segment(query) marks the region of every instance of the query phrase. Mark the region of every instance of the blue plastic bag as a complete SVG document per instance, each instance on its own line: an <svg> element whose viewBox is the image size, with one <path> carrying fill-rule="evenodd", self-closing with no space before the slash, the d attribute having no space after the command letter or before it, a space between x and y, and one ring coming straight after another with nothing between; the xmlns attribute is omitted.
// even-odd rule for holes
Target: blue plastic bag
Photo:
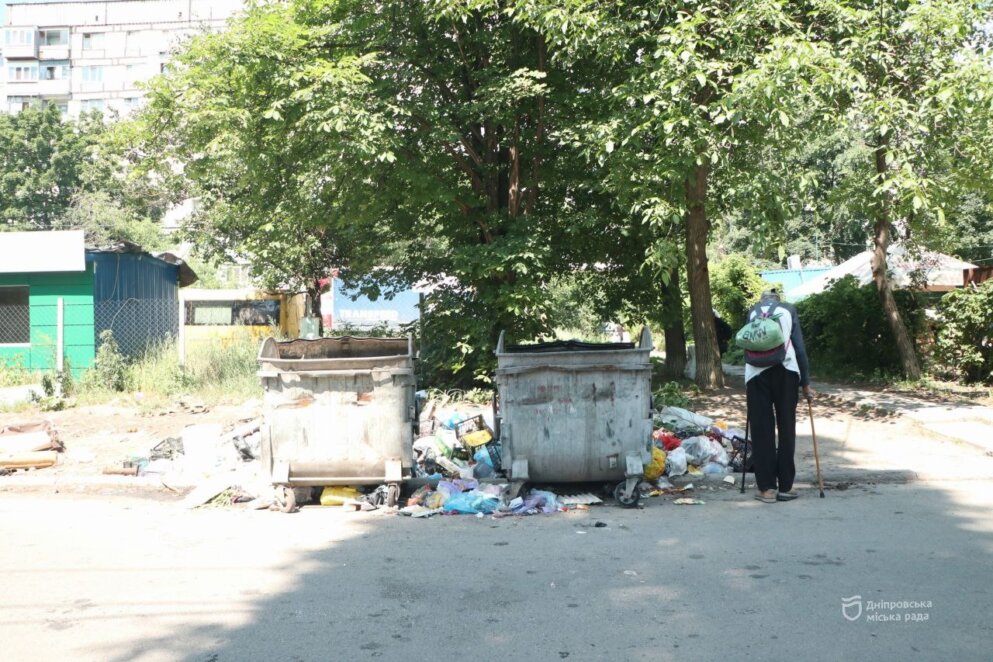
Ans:
<svg viewBox="0 0 993 662"><path fill-rule="evenodd" d="M500 502L497 497L488 495L474 490L454 495L444 503L444 512L454 512L466 514L486 513L487 514L494 512L498 507Z"/></svg>

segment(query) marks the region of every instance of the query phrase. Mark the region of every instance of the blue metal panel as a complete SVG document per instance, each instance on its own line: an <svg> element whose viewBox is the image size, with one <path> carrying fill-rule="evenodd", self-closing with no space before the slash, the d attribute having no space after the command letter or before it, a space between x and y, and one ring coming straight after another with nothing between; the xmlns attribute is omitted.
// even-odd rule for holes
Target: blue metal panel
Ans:
<svg viewBox="0 0 993 662"><path fill-rule="evenodd" d="M98 252L87 252L86 260L93 263L95 331L98 340L101 332L110 328L123 353L131 355L138 354L146 349L149 344L177 335L179 315L178 286L178 267L146 254Z"/></svg>
<svg viewBox="0 0 993 662"><path fill-rule="evenodd" d="M760 276L765 280L771 283L778 284L782 287L782 291L786 293L793 289L809 281L830 270L833 267L820 267L816 268L809 268L797 270L773 270L760 272Z"/></svg>

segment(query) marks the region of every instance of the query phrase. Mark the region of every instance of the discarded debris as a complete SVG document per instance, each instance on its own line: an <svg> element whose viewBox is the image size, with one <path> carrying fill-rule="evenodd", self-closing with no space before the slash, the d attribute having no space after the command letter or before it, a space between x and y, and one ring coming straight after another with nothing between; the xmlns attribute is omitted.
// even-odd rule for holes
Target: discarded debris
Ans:
<svg viewBox="0 0 993 662"><path fill-rule="evenodd" d="M58 462L58 453L65 450L50 422L45 421L11 425L0 429L0 467L8 470L25 469L37 469L49 467Z"/></svg>
<svg viewBox="0 0 993 662"><path fill-rule="evenodd" d="M705 505L705 501L699 499L687 498L680 498L673 501L674 505Z"/></svg>

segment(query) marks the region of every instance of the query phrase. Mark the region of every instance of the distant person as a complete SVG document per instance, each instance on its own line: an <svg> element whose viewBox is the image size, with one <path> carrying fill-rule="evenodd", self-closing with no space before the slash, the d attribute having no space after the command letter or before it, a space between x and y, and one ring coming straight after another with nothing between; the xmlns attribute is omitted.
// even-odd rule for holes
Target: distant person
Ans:
<svg viewBox="0 0 993 662"><path fill-rule="evenodd" d="M717 312L713 311L715 331L717 338L720 355L722 356L728 351L730 341L733 336L733 330L731 326L719 316Z"/></svg>
<svg viewBox="0 0 993 662"><path fill-rule="evenodd" d="M811 400L816 394L810 386L809 366L797 312L793 305L781 301L779 289L773 288L764 292L760 300L749 312L748 320L753 320L761 314L776 319L782 329L785 340L785 353L781 362L769 366L759 367L746 363L745 371L747 406L753 449L752 460L758 492L755 498L763 502L790 501L798 497L794 490L795 466L796 411L801 388L806 399Z"/></svg>

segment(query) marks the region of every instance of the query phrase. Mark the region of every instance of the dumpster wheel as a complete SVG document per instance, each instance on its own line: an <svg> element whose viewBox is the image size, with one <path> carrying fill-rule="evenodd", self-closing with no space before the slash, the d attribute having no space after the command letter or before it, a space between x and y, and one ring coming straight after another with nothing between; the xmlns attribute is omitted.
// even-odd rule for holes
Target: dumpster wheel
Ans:
<svg viewBox="0 0 993 662"><path fill-rule="evenodd" d="M397 506L399 501L401 489L399 484L395 483L388 484L387 498L386 503L387 507L392 508Z"/></svg>
<svg viewBox="0 0 993 662"><path fill-rule="evenodd" d="M618 504L626 508L634 508L638 506L640 502L640 494L637 488L634 489L629 497L625 497L626 481L623 481L616 486L614 490L614 497Z"/></svg>
<svg viewBox="0 0 993 662"><path fill-rule="evenodd" d="M276 486L274 491L275 501L275 505L280 512L287 513L291 513L297 510L295 491L291 487L285 486Z"/></svg>

